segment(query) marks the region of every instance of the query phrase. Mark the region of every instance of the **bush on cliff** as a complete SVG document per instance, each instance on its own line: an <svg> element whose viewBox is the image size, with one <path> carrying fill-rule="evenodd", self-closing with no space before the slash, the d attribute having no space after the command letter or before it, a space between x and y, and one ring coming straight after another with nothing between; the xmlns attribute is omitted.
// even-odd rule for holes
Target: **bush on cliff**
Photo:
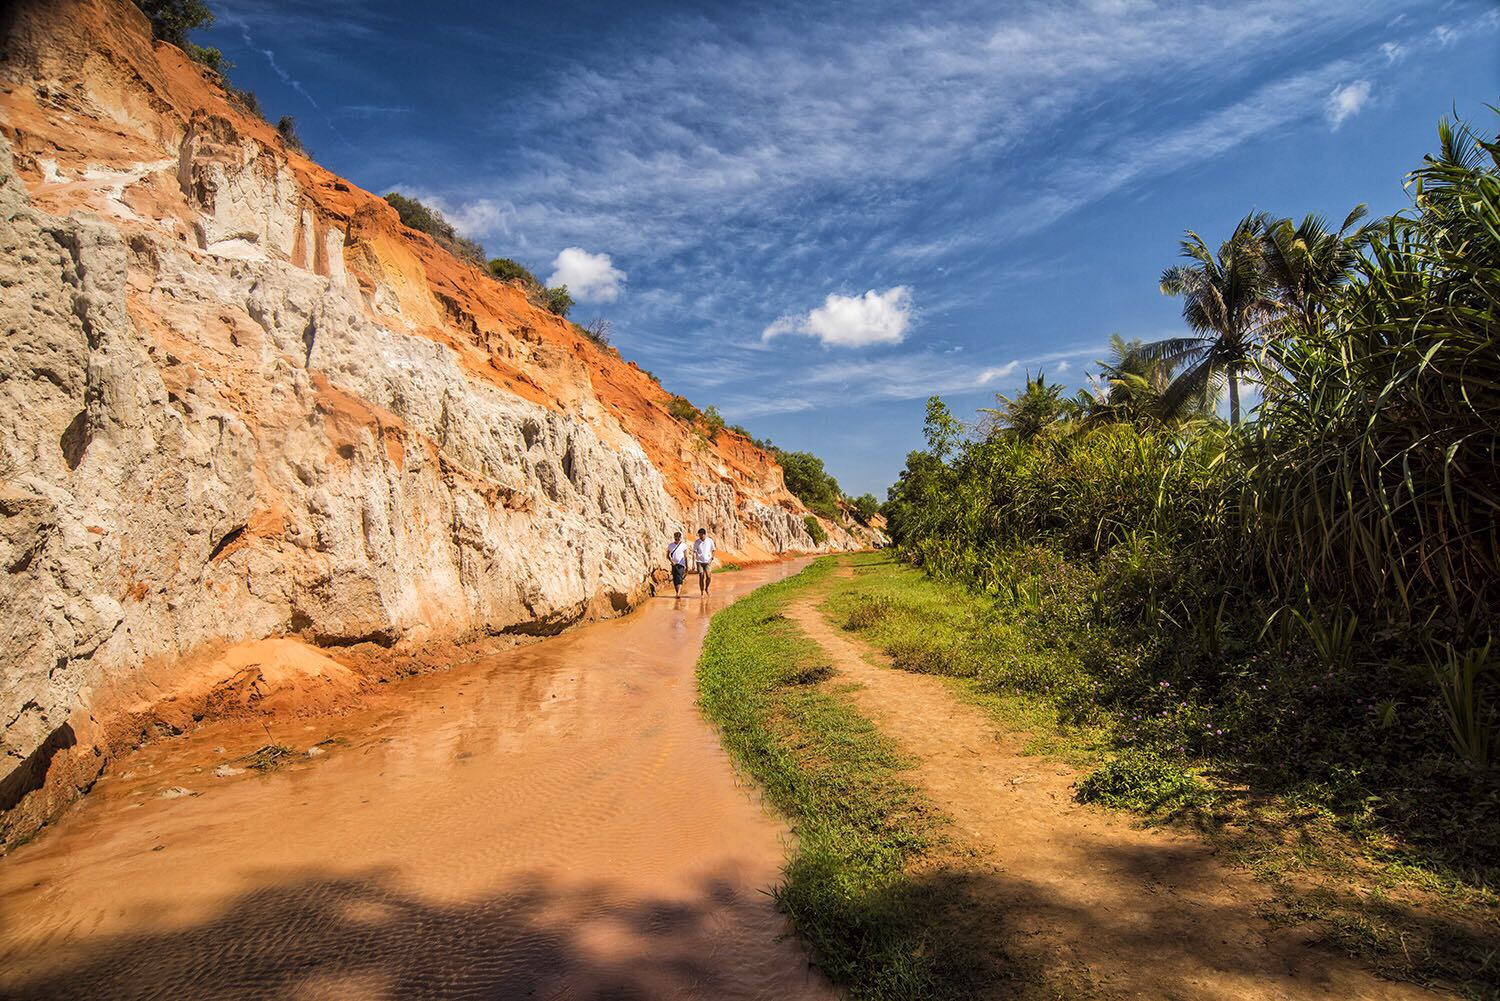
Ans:
<svg viewBox="0 0 1500 1001"><path fill-rule="evenodd" d="M418 200L393 191L385 195L385 199L397 212L403 225L429 235L441 246L460 259L482 267L486 263L483 248L479 244L460 235L438 210L429 207Z"/></svg>
<svg viewBox="0 0 1500 1001"><path fill-rule="evenodd" d="M294 116L284 115L276 122L275 129L287 148L306 155L307 150L296 130L296 122Z"/></svg>
<svg viewBox="0 0 1500 1001"><path fill-rule="evenodd" d="M494 258L489 261L487 268L492 277L502 281L512 281L520 283L523 287L529 290L539 290L543 287L541 283L529 269L515 260L508 258Z"/></svg>
<svg viewBox="0 0 1500 1001"><path fill-rule="evenodd" d="M544 305L548 310L561 317L566 317L575 303L566 285L560 286L545 289Z"/></svg>
<svg viewBox="0 0 1500 1001"><path fill-rule="evenodd" d="M808 533L815 544L820 545L828 541L828 535L815 515L810 515L805 516L804 523Z"/></svg>
<svg viewBox="0 0 1500 1001"><path fill-rule="evenodd" d="M206 28L212 25L215 17L204 0L134 0L150 22L154 38L177 46L192 58L221 73L230 67L219 49L194 45L187 37L189 31Z"/></svg>

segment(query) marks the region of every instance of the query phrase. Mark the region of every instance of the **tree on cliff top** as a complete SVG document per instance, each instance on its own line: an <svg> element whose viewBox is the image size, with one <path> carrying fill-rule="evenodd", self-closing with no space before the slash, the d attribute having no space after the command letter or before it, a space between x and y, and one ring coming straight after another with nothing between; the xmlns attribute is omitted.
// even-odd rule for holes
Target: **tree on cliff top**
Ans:
<svg viewBox="0 0 1500 1001"><path fill-rule="evenodd" d="M214 15L204 0L134 0L150 22L154 38L178 46L192 58L220 72L229 68L219 49L197 46L188 40L187 32L212 26Z"/></svg>

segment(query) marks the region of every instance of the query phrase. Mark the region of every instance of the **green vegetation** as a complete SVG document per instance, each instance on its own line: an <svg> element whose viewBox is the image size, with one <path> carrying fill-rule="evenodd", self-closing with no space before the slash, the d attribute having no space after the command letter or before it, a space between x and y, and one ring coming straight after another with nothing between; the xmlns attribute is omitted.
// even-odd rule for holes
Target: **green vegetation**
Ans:
<svg viewBox="0 0 1500 1001"><path fill-rule="evenodd" d="M1500 721L1500 671L1492 634L1500 615L1500 326L1500 144L1443 123L1439 151L1410 176L1411 211L1354 231L1358 209L1334 232L1318 221L1248 216L1216 252L1191 232L1183 247L1191 263L1163 275L1163 291L1183 297L1192 336L1146 345L1117 344L1104 370L1110 386L1066 401L1038 375L1015 400L1001 399L981 434L972 438L939 399L929 402L925 449L912 454L884 509L904 558L971 591L958 643L945 639L931 606L914 618L894 604L881 620L920 622L925 634L880 639L902 666L967 678L982 697L1044 706L1059 733L1089 734L1113 755L1080 789L1097 801L1172 813L1236 816L1277 836L1236 842L1273 878L1290 865L1355 874L1418 905L1370 904L1330 879L1306 913L1328 918L1340 940L1410 977L1500 990L1500 972L1470 926L1422 910L1493 908L1500 853L1500 774L1491 758ZM1239 411L1238 386L1255 383L1265 400L1250 416ZM1310 843L1294 861L1279 838L1292 823ZM1250 795L1215 803L1199 775ZM1222 423L1204 405L1228 388L1232 420Z"/></svg>
<svg viewBox="0 0 1500 1001"><path fill-rule="evenodd" d="M565 284L560 286L547 288L544 295L543 304L550 312L565 318L575 304Z"/></svg>
<svg viewBox="0 0 1500 1001"><path fill-rule="evenodd" d="M221 73L230 68L221 51L215 48L198 46L190 41L187 36L190 31L206 28L212 25L215 17L205 0L135 0L136 6L141 9L151 23L153 37L179 47L191 58Z"/></svg>
<svg viewBox="0 0 1500 1001"><path fill-rule="evenodd" d="M438 210L428 207L418 200L393 191L385 195L385 199L397 212L403 225L431 236L438 244L461 260L481 267L485 265L484 250L479 244L460 235Z"/></svg>
<svg viewBox="0 0 1500 1001"><path fill-rule="evenodd" d="M835 478L826 471L823 461L813 453L783 450L768 440L757 440L756 444L771 455L782 466L786 488L810 510L831 521L843 521L843 513L838 506L843 494Z"/></svg>
<svg viewBox="0 0 1500 1001"><path fill-rule="evenodd" d="M855 516L863 523L868 525L871 519L879 512L880 506L879 502L873 494L868 493L854 499L850 503Z"/></svg>
<svg viewBox="0 0 1500 1001"><path fill-rule="evenodd" d="M1496 988L1491 929L1500 900L1484 874L1412 850L1381 829L1375 801L1344 813L1328 808L1324 789L1312 785L1271 794L1242 785L1242 776L1223 754L1211 757L1159 750L1179 733L1223 729L1218 716L1175 682L1152 681L1153 710L1122 718L1095 703L1113 697L1112 672L1130 670L1130 650L1104 650L1122 661L1101 672L1094 663L1099 640L1075 635L1092 614L1088 590L1046 590L1035 581L994 595L899 563L887 552L852 556L853 578L833 578L823 609L828 618L886 654L897 668L945 677L955 694L989 713L1003 731L1027 735L1027 753L1048 755L1089 774L1078 783L1079 798L1141 813L1153 821L1191 825L1231 859L1272 883L1276 893L1271 919L1291 923L1320 922L1330 939L1367 959L1388 976L1463 987L1476 997Z"/></svg>
<svg viewBox="0 0 1500 1001"><path fill-rule="evenodd" d="M277 122L274 127L287 148L306 155L307 151L296 130L296 122L294 116L284 115Z"/></svg>
<svg viewBox="0 0 1500 1001"><path fill-rule="evenodd" d="M725 429L725 423L722 416L715 406L710 405L703 410L702 415L703 432L710 441L716 441L719 435Z"/></svg>
<svg viewBox="0 0 1500 1001"><path fill-rule="evenodd" d="M788 581L765 586L713 617L698 668L701 706L721 731L730 754L764 787L770 800L792 823L798 842L775 898L811 947L817 965L859 999L956 997L973 957L958 951L948 918L958 891L941 883L920 883L911 872L935 844L933 811L901 776L902 762L889 742L829 684L830 670L818 647L803 637L781 612L794 597L828 578L833 563L823 559Z"/></svg>
<svg viewBox="0 0 1500 1001"><path fill-rule="evenodd" d="M539 289L543 287L541 283L529 269L510 258L492 258L487 265L487 269L493 278L503 281L516 281L529 289Z"/></svg>
<svg viewBox="0 0 1500 1001"><path fill-rule="evenodd" d="M807 515L804 519L804 523L807 531L815 544L820 545L828 541L828 536L826 531L815 515Z"/></svg>
<svg viewBox="0 0 1500 1001"><path fill-rule="evenodd" d="M668 405L668 413L674 419L695 424L699 417L699 411L689 400L681 396L673 396Z"/></svg>

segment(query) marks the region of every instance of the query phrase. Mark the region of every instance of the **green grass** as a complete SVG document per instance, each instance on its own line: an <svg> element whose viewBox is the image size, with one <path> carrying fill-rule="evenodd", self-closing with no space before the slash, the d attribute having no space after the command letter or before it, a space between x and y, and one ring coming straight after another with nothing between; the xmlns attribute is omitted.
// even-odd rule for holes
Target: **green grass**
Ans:
<svg viewBox="0 0 1500 1001"><path fill-rule="evenodd" d="M884 551L853 555L854 578L837 580L822 607L828 618L886 654L897 668L944 676L955 695L988 713L1004 731L1027 734L1026 752L1054 756L1082 769L1104 761L1107 732L1081 721L1064 721L1051 700L1037 697L1029 690L1081 683L1077 666L1038 646L990 601L964 588L935 580Z"/></svg>
<svg viewBox="0 0 1500 1001"><path fill-rule="evenodd" d="M789 580L763 587L714 616L698 668L701 706L721 731L730 754L763 786L771 802L791 821L797 844L775 896L810 947L816 964L857 999L940 999L961 997L980 975L974 953L958 948L948 930L958 891L948 881L917 878L912 871L941 841L939 816L902 774L906 764L890 741L840 694L826 658L781 612L790 601L827 581L835 564L825 557Z"/></svg>
<svg viewBox="0 0 1500 1001"><path fill-rule="evenodd" d="M1165 757L1128 743L1129 731L1108 714L1081 717L1076 706L1089 697L1091 680L1067 632L1026 628L1039 611L1024 596L983 596L957 583L934 579L883 552L853 556L854 577L832 579L821 608L828 618L886 655L893 666L942 676L956 695L988 713L1002 731L1027 734L1026 751L1058 759L1081 772L1079 798L1138 815L1150 822L1189 826L1274 889L1272 921L1317 924L1330 943L1364 959L1386 976L1454 988L1467 997L1500 999L1500 899L1483 871L1459 872L1375 825L1368 828L1306 796L1253 792L1236 783L1215 780L1207 762Z"/></svg>

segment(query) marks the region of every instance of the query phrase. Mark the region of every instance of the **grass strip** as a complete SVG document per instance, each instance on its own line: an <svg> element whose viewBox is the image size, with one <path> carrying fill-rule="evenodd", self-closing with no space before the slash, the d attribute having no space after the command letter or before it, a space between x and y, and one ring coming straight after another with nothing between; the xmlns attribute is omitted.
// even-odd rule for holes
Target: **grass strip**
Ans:
<svg viewBox="0 0 1500 1001"><path fill-rule="evenodd" d="M918 880L911 871L937 841L938 816L902 774L905 763L892 743L840 695L825 655L781 613L788 603L828 579L834 561L823 558L788 580L763 587L714 616L698 667L701 707L719 728L730 754L762 785L771 802L790 820L798 842L776 893L777 902L812 949L814 962L856 999L936 999L960 997L976 973L972 959L952 951L943 934L944 915L954 903L952 891L940 880Z"/></svg>

